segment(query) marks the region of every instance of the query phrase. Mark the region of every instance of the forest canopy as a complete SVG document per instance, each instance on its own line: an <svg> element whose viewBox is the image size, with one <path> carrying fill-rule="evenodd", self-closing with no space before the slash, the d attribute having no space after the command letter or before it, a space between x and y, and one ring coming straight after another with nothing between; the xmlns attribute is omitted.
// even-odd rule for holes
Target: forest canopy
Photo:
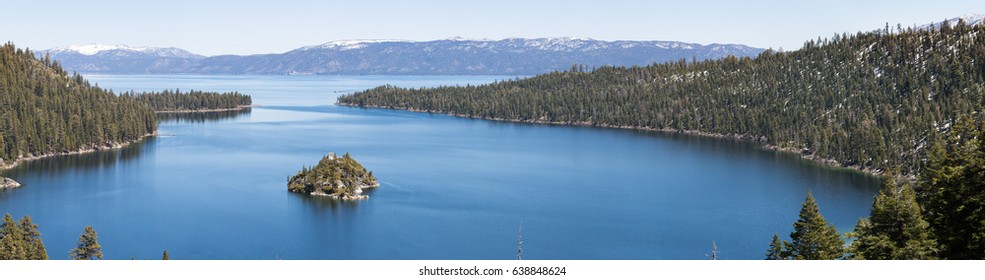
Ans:
<svg viewBox="0 0 985 280"><path fill-rule="evenodd" d="M169 90L165 90L161 92L147 92L139 93L131 92L123 93L122 96L135 99L149 105L156 112L204 111L207 110L227 110L238 109L252 105L252 98L248 95L242 94L238 92L227 92L223 93L192 90L187 92L181 92L178 88L173 91Z"/></svg>

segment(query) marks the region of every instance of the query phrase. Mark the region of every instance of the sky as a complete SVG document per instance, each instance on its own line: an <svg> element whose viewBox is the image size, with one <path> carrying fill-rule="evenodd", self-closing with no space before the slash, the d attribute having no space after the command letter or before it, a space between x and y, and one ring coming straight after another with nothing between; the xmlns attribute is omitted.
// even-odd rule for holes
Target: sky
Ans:
<svg viewBox="0 0 985 280"><path fill-rule="evenodd" d="M274 1L178 0L156 1L70 1L50 0L46 1L7 1L0 12L0 40L36 50L90 43L182 48L202 55L281 53L304 46L349 39L394 39L424 41L459 37L479 39L534 38L574 36L605 40L664 40L705 44L716 43L737 43L756 47L795 50L811 38L830 37L836 33L876 30L887 24L909 26L925 24L970 13L985 14L985 0L942 1L930 0L869 1L853 0L802 1L776 0L726 1L696 0L658 1L601 0L597 1L567 0L563 1L547 0L448 1L440 0L394 1L385 0L327 1L280 0Z"/></svg>

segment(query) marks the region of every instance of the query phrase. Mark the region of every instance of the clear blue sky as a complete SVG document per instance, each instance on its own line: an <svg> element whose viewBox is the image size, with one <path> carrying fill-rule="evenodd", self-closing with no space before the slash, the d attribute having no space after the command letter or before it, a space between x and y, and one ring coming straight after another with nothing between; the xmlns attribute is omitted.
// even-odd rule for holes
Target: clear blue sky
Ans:
<svg viewBox="0 0 985 280"><path fill-rule="evenodd" d="M203 55L275 53L285 52L298 47L343 39L390 39L433 40L453 37L501 39L512 37L532 37L579 36L605 40L668 40L701 43L739 43L759 47L797 49L809 38L828 37L836 33L878 29L886 24L909 26L928 23L969 13L985 13L985 0L941 1L932 0L872 1L851 0L803 1L762 0L758 1L722 1L688 0L669 1L575 0L558 1L512 0L482 1L375 1L371 0L351 1L213 1L209 0L113 1L5 1L0 18L0 40L13 42L19 46L40 49L87 43L122 44L137 46L179 47Z"/></svg>

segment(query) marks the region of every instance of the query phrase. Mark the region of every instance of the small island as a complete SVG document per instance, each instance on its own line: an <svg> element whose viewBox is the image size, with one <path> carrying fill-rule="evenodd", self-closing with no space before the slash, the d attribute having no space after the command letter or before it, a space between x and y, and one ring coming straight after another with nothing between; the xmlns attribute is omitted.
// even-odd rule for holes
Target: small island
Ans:
<svg viewBox="0 0 985 280"><path fill-rule="evenodd" d="M288 180L288 190L292 192L304 193L312 195L325 196L345 200L356 200L369 198L361 193L364 188L374 188L380 185L373 174L356 161L347 153L340 158L333 152L322 158L315 167L304 167L295 175Z"/></svg>
<svg viewBox="0 0 985 280"><path fill-rule="evenodd" d="M21 184L17 182L12 179L4 177L0 177L0 190L8 188L16 188L21 186Z"/></svg>

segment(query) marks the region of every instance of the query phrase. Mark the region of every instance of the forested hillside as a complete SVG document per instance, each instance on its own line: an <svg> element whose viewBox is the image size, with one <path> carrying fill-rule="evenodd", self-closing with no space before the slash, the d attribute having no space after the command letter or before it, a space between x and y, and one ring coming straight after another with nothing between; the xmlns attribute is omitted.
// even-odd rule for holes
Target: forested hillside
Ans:
<svg viewBox="0 0 985 280"><path fill-rule="evenodd" d="M708 133L761 141L765 144L802 153L808 157L878 173L891 166L900 166L903 174L916 174L923 164L927 143L938 135L947 133L956 116L982 111L985 79L985 29L982 25L972 27L960 23L953 26L945 24L939 29L907 29L887 27L878 31L836 35L832 38L807 41L800 50L788 52L767 51L755 58L733 58L697 62L684 60L641 67L607 67L588 72L577 71L561 72L479 86L408 89L386 86L339 97L339 104L422 110L474 117L536 122L628 127Z"/></svg>
<svg viewBox="0 0 985 280"><path fill-rule="evenodd" d="M12 43L6 43L0 51L0 166L9 165L22 158L115 146L138 140L155 131L157 127L155 115L149 106L130 98L122 98L111 92L91 85L79 75L70 75L60 67L59 63L47 58L36 59L31 51L18 49Z"/></svg>

